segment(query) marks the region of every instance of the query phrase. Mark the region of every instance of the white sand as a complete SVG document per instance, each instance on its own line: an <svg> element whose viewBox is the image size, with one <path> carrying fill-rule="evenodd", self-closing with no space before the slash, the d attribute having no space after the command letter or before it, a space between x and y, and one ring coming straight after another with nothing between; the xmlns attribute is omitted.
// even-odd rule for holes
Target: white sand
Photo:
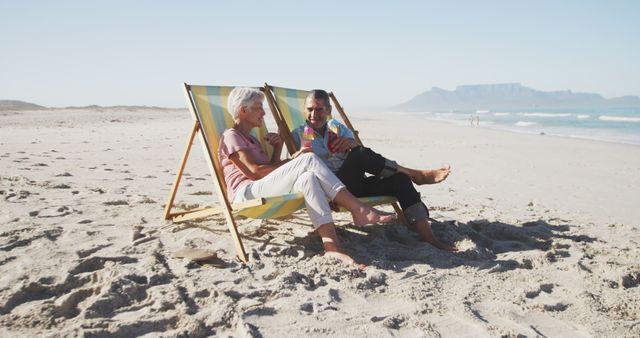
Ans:
<svg viewBox="0 0 640 338"><path fill-rule="evenodd" d="M346 214L338 214L341 241L355 258L369 265L364 271L352 270L321 256L322 246L302 212L284 220L241 220L243 240L252 259L247 266L239 263L222 217L176 226L160 218L192 123L187 111L59 111L0 113L0 336L179 336L347 336L354 337L475 336L532 336L563 337L640 336L640 277L638 220L640 216L640 147L533 135L525 135L390 116L363 115L353 119L367 145L407 165L423 167L451 163L454 173L440 185L419 187L435 218L442 222L434 225L436 234L462 251L451 255L419 242L414 234L402 226L377 225L358 230L351 228ZM215 201L211 180L199 144L195 144L177 200L184 205L208 205ZM218 258L201 264L173 257L173 253L188 246L214 251ZM210 232L197 227L210 226Z"/></svg>

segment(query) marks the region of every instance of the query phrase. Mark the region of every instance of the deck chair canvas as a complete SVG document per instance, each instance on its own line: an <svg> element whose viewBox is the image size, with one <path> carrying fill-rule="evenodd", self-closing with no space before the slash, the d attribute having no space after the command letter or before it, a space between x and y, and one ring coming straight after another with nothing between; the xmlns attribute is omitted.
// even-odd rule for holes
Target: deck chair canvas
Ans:
<svg viewBox="0 0 640 338"><path fill-rule="evenodd" d="M265 95L272 113L280 131L280 134L284 141L290 154L298 150L296 146L292 135L292 131L305 123L305 100L311 91L300 90L271 86L265 83ZM401 222L408 224L396 198L389 196L375 196L371 197L358 198L370 205L387 204L391 204L398 215ZM333 93L329 91L329 95L335 108L338 112L342 121L353 133L356 141L359 145L363 145L358 132L353 126L351 122L346 115L342 107Z"/></svg>
<svg viewBox="0 0 640 338"><path fill-rule="evenodd" d="M304 199L302 194L290 194L273 197L255 199L236 204L231 204L227 197L223 174L218 157L219 138L224 130L233 125L233 120L227 108L227 98L233 87L188 85L184 83L184 92L194 123L174 182L164 212L164 218L176 222L202 218L223 213L239 257L242 261L247 262L248 258L238 232L234 216L239 215L255 219L275 218L287 215L304 207ZM215 206L181 211L173 211L174 203L179 184L194 140L199 135L205 157L209 167L215 188L218 202ZM264 125L260 128L254 129L256 139L263 141L267 130ZM261 144L269 156L272 152L272 147L264 142Z"/></svg>

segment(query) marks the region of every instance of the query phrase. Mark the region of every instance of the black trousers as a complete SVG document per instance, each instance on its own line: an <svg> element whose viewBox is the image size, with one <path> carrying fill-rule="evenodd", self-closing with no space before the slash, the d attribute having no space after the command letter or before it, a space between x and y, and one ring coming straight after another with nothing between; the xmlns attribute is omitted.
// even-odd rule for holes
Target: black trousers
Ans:
<svg viewBox="0 0 640 338"><path fill-rule="evenodd" d="M385 167L386 159L381 155L366 147L358 146L351 150L347 158L339 170L336 175L345 185L350 192L357 197L362 197L382 195L393 196L397 198L403 210L409 207L421 202L420 195L416 190L409 176L403 173L397 173L385 178L381 178L378 176ZM365 172L374 176L365 177Z"/></svg>

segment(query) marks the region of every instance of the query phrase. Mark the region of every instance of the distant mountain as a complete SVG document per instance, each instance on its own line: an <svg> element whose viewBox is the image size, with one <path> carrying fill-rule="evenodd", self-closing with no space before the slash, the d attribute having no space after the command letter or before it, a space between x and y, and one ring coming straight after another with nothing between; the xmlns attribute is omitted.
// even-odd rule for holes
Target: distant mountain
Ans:
<svg viewBox="0 0 640 338"><path fill-rule="evenodd" d="M108 106L91 105L87 106L71 106L56 108L54 109L74 109L97 110L103 110L107 109L118 110L128 110L132 111L143 110L172 110L177 108L171 108L152 106L136 105L130 106L126 105Z"/></svg>
<svg viewBox="0 0 640 338"><path fill-rule="evenodd" d="M518 83L502 84L470 85L459 86L453 91L449 91L435 87L416 96L407 102L391 107L392 110L405 111L456 110L513 109L524 108L558 108L567 107L576 108L599 107L640 107L640 97L634 96L629 96L607 99L598 94L588 93L575 93L570 90L545 92L526 87Z"/></svg>
<svg viewBox="0 0 640 338"><path fill-rule="evenodd" d="M16 100L0 100L0 111L4 111L11 110L15 111L34 110L68 109L100 110L110 109L117 110L128 110L132 111L143 110L172 110L178 108L168 108L152 106L128 106L124 105L110 106L91 105L87 106L72 106L56 108L52 107L51 108L42 106L32 103Z"/></svg>
<svg viewBox="0 0 640 338"><path fill-rule="evenodd" d="M14 110L18 111L23 110L44 110L48 108L39 105L27 102L16 100L0 100L0 111L9 110Z"/></svg>

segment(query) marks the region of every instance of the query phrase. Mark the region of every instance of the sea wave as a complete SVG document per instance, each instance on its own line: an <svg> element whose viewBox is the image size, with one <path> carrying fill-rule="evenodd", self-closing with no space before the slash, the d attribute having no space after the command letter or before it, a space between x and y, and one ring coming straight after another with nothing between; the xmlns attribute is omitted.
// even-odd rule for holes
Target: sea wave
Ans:
<svg viewBox="0 0 640 338"><path fill-rule="evenodd" d="M536 125L538 124L534 122L524 121L519 121L514 124L514 125L520 127L526 127Z"/></svg>
<svg viewBox="0 0 640 338"><path fill-rule="evenodd" d="M586 119L590 118L590 115L586 114L579 114L575 117L578 119Z"/></svg>
<svg viewBox="0 0 640 338"><path fill-rule="evenodd" d="M497 112L492 114L495 116L504 116L511 115L511 113L505 113L503 112L499 113Z"/></svg>
<svg viewBox="0 0 640 338"><path fill-rule="evenodd" d="M603 121L607 121L626 122L640 122L640 117L625 117L615 116L601 115L603 116L599 116L599 119Z"/></svg>
<svg viewBox="0 0 640 338"><path fill-rule="evenodd" d="M532 117L568 117L572 115L569 113L524 113L521 115Z"/></svg>

